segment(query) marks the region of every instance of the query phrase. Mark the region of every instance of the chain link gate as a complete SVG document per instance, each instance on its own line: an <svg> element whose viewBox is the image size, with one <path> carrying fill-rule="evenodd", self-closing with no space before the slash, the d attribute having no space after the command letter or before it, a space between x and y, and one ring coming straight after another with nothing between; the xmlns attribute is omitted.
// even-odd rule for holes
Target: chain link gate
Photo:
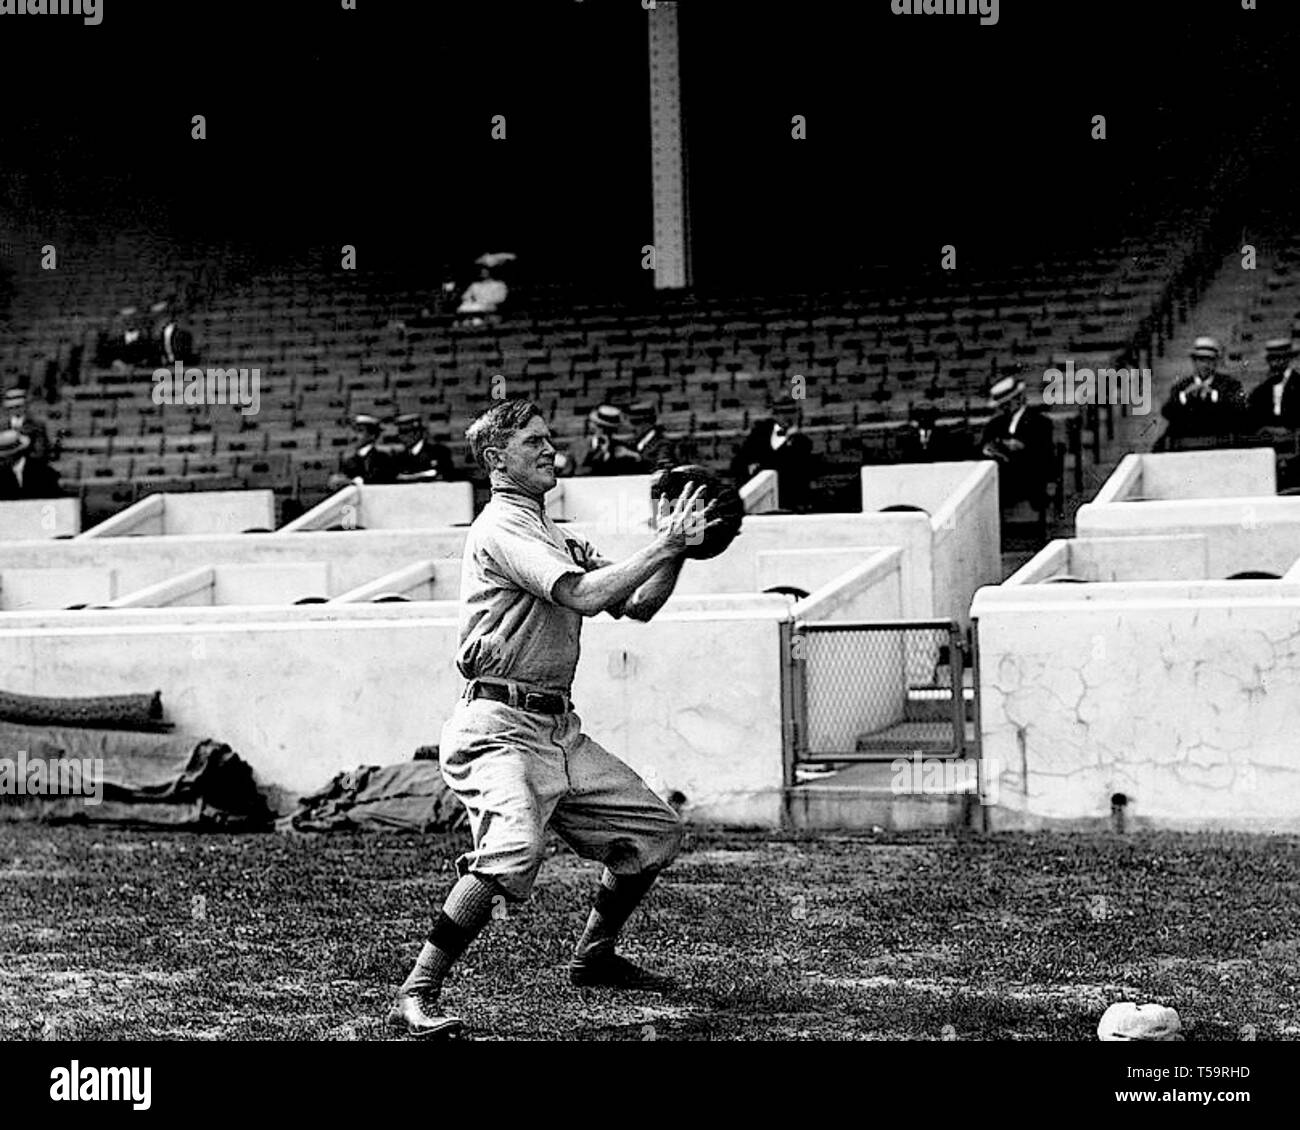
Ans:
<svg viewBox="0 0 1300 1130"><path fill-rule="evenodd" d="M965 632L955 621L796 622L791 635L790 696L793 761L798 762L843 762L888 760L916 754L961 758L967 756L966 655Z"/></svg>

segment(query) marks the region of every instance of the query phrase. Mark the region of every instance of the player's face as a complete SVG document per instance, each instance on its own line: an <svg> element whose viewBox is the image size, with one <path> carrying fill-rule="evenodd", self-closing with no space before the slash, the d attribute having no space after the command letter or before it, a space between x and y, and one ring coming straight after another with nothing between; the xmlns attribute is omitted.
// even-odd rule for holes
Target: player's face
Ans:
<svg viewBox="0 0 1300 1130"><path fill-rule="evenodd" d="M555 486L557 480L555 464L556 449L551 441L549 426L541 416L532 418L525 427L519 430L500 451L500 460L497 465L510 479L524 488L535 493L545 493Z"/></svg>

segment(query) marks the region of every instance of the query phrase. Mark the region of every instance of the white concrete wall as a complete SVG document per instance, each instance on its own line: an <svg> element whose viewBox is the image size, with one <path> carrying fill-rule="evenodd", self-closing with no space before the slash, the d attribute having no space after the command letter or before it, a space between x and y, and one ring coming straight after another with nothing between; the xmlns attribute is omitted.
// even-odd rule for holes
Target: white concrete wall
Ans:
<svg viewBox="0 0 1300 1130"><path fill-rule="evenodd" d="M371 581L348 590L333 597L336 602L352 603L372 601L379 597L389 595L400 595L411 601L430 601L434 599L437 586L438 564L434 561L423 561L386 573Z"/></svg>
<svg viewBox="0 0 1300 1130"><path fill-rule="evenodd" d="M1093 581L1155 581L1203 580L1209 577L1209 539L1200 533L1183 535L1077 539L1070 540L1070 572Z"/></svg>
<svg viewBox="0 0 1300 1130"><path fill-rule="evenodd" d="M79 498L56 498L52 499L25 499L0 502L0 541L55 538L79 534L81 522Z"/></svg>
<svg viewBox="0 0 1300 1130"><path fill-rule="evenodd" d="M741 488L740 493L746 513L760 514L779 509L779 477L775 471L769 469L758 472Z"/></svg>
<svg viewBox="0 0 1300 1130"><path fill-rule="evenodd" d="M1071 561L1070 541L1066 539L1054 539L1048 543L1026 563L1003 582L1003 587L1036 584L1040 584L1052 577L1069 573Z"/></svg>
<svg viewBox="0 0 1300 1130"><path fill-rule="evenodd" d="M912 505L921 507L933 516L951 496L963 489L973 470L986 465L991 468L995 466L991 461L971 461L863 466L860 473L863 513L875 512L892 505Z"/></svg>
<svg viewBox="0 0 1300 1130"><path fill-rule="evenodd" d="M1252 448L1152 454L1141 454L1142 468L1140 491L1143 498L1153 500L1244 497L1276 495L1276 454L1271 448Z"/></svg>
<svg viewBox="0 0 1300 1130"><path fill-rule="evenodd" d="M931 517L933 540L931 552L933 599L931 616L958 621L964 628L969 622L971 599L980 587L997 582L1002 576L1001 537L996 464L990 461L934 465L955 468L948 493Z"/></svg>
<svg viewBox="0 0 1300 1130"><path fill-rule="evenodd" d="M239 490L155 494L147 496L80 535L84 538L163 535L176 536L211 534L237 534L244 530L257 528L271 530L275 523L274 493L269 490Z"/></svg>
<svg viewBox="0 0 1300 1130"><path fill-rule="evenodd" d="M1289 582L1211 581L988 588L977 595L983 757L995 763L997 804L989 811L993 828L1104 825L1113 793L1127 795L1130 826L1296 832L1300 826L1300 657L1300 586Z"/></svg>
<svg viewBox="0 0 1300 1130"><path fill-rule="evenodd" d="M115 607L153 608L262 605L291 605L303 597L330 597L330 565L326 562L227 565L200 568L123 595L114 602Z"/></svg>
<svg viewBox="0 0 1300 1130"><path fill-rule="evenodd" d="M11 542L0 544L0 569L58 567L111 569L117 573L116 592L126 593L206 565L325 561L332 564L331 581L338 594L424 560L436 562L434 587L419 595L450 599L458 595L460 563L466 532L463 527L422 530L361 530L304 534L168 536L76 539L58 542ZM1000 577L1000 561L989 550L998 534L977 517L992 491L977 475L974 489L956 501L959 516L949 529L933 529L933 520L920 513L748 516L741 534L726 553L710 561L692 561L686 566L679 589L684 594L754 591L760 554L777 550L844 549L862 546L899 546L903 551L904 616L918 619L950 614L964 621L965 590ZM567 527L590 539L608 558L619 559L648 543L651 530L624 530L574 523ZM942 557L938 565L940 577L951 578L949 595L935 602L933 551L937 539ZM783 579L769 564L763 577L773 583L799 584L798 580Z"/></svg>
<svg viewBox="0 0 1300 1130"><path fill-rule="evenodd" d="M1208 546L1207 572L1210 577L1226 577L1241 571L1260 570L1283 574L1300 558L1300 497L1252 497L1119 503L1102 505L1086 504L1078 510L1075 530L1081 538L1147 535L1204 534Z"/></svg>
<svg viewBox="0 0 1300 1130"><path fill-rule="evenodd" d="M1143 453L1131 453L1124 456L1096 494L1090 501L1095 504L1106 504L1140 498L1142 494L1143 466Z"/></svg>
<svg viewBox="0 0 1300 1130"><path fill-rule="evenodd" d="M276 531L281 534L327 530L335 526L343 526L350 530L403 529L433 529L469 523L474 517L472 484L468 482L348 485Z"/></svg>
<svg viewBox="0 0 1300 1130"><path fill-rule="evenodd" d="M758 556L776 550L847 549L864 546L897 546L903 550L904 616L923 619L933 615L931 548L933 537L929 518L922 513L895 513L887 514L825 514L790 516L768 515L747 516L740 535L723 555L708 561L688 561L677 590L683 593L751 592L759 575ZM593 542L605 556L618 560L646 544L650 535L603 530L579 524L572 527ZM763 577L775 584L800 584L789 580L768 560ZM800 564L793 569L800 576L807 566ZM792 555L791 564L801 559Z"/></svg>
<svg viewBox="0 0 1300 1130"><path fill-rule="evenodd" d="M1199 533L1182 535L1053 540L1003 584L1011 586L1042 583L1054 577L1068 575L1092 582L1160 580L1203 580L1208 578L1208 539Z"/></svg>
<svg viewBox="0 0 1300 1130"><path fill-rule="evenodd" d="M136 606L118 605L111 610L87 609L68 611L61 609L15 611L6 615L2 625L9 630L47 628L63 631L85 628L108 629L131 626L149 626L156 629L188 625L337 623L355 621L455 620L459 614L459 602L455 600L377 604L329 602L325 604L266 606L248 605L217 606L209 605ZM673 596L659 615L689 613L757 614L764 617L788 613L795 602L786 596L755 594Z"/></svg>
<svg viewBox="0 0 1300 1130"><path fill-rule="evenodd" d="M384 485L365 485L361 487L360 524L369 529L431 529L473 522L473 485L468 482L441 483Z"/></svg>
<svg viewBox="0 0 1300 1130"><path fill-rule="evenodd" d="M880 620L896 620L902 617L902 553L898 548L889 547L867 551L862 559L837 575L814 587L807 598L797 601L793 608L795 619L808 622Z"/></svg>
<svg viewBox="0 0 1300 1130"><path fill-rule="evenodd" d="M1183 499L1231 498L1276 495L1276 456L1271 448L1254 448L1162 453L1134 453L1124 456L1092 501L1095 505L1129 501L1165 501Z"/></svg>
<svg viewBox="0 0 1300 1130"><path fill-rule="evenodd" d="M557 484L545 497L547 512L557 521L581 522L602 529L629 532L639 532L648 528L652 515L650 496L650 475L595 476L560 479Z"/></svg>
<svg viewBox="0 0 1300 1130"><path fill-rule="evenodd" d="M64 609L76 603L96 604L105 603L114 597L116 578L111 570L83 568L52 568L21 568L0 570L0 610L6 613L48 609Z"/></svg>
<svg viewBox="0 0 1300 1130"><path fill-rule="evenodd" d="M261 779L300 792L322 786L334 772L357 765L403 761L421 744L433 744L463 685L452 663L458 634L454 617L424 615L421 605L341 606L264 610L261 619L202 618L203 609L89 613L78 628L73 612L39 632L0 620L0 685L19 694L110 694L162 689L166 715L184 731L227 741L248 760ZM589 733L644 774L657 789L682 791L695 819L774 826L779 823L783 769L778 625L788 614L788 601L768 596L768 611L670 613L666 610L650 624L621 623L604 616L586 622L574 697Z"/></svg>
<svg viewBox="0 0 1300 1130"><path fill-rule="evenodd" d="M320 561L330 562L332 582L340 593L408 565L431 558L437 565L437 592L451 600L459 595L460 566L466 531L462 529L316 532L301 537L284 535L212 535L189 537L133 537L44 542L0 543L0 571L10 568L40 568L48 566L109 569L117 572L117 591L124 594L201 566L228 564L266 564Z"/></svg>
<svg viewBox="0 0 1300 1130"><path fill-rule="evenodd" d="M854 547L823 549L788 549L764 551L755 554L756 574L754 588L761 592L780 585L800 588L809 594L874 558L888 547L858 546Z"/></svg>

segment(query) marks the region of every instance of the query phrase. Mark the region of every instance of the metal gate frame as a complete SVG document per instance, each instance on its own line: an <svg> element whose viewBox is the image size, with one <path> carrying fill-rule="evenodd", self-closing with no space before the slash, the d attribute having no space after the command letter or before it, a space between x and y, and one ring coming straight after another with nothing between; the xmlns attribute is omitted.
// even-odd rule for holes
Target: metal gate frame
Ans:
<svg viewBox="0 0 1300 1130"><path fill-rule="evenodd" d="M782 699L786 707L783 711L784 747L786 751L784 774L787 786L794 786L796 764L813 762L878 762L888 759L880 754L854 750L811 753L808 748L808 708L806 660L802 654L801 637L808 634L842 631L861 631L944 630L948 632L950 681L953 689L951 722L953 738L951 751L929 751L932 756L960 759L969 757L966 729L964 675L967 665L965 631L958 622L950 620L874 620L870 621L831 621L817 622L795 621L783 625ZM978 741L978 684L976 680L975 692L976 745Z"/></svg>

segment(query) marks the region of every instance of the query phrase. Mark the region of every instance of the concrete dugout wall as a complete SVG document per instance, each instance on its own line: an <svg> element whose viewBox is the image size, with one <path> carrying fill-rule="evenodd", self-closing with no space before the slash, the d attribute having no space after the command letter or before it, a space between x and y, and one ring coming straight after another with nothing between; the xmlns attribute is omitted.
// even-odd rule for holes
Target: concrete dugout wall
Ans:
<svg viewBox="0 0 1300 1130"><path fill-rule="evenodd" d="M24 499L0 502L0 542L59 538L78 534L81 528L80 503L77 498L57 498L53 499Z"/></svg>
<svg viewBox="0 0 1300 1130"><path fill-rule="evenodd" d="M3 686L18 693L94 695L162 689L167 716L185 730L227 741L251 763L260 778L299 793L318 787L339 769L407 760L419 745L434 744L463 684L452 663L457 639L456 617L427 612L437 606L415 605L321 605L287 609L150 609L58 614L37 628L27 616L0 620ZM603 616L587 621L574 697L589 733L636 768L661 792L682 791L692 816L701 820L774 826L780 821L783 768L780 675L780 624L790 616L786 597L747 597L748 606L734 611L664 611L650 624L622 623Z"/></svg>
<svg viewBox="0 0 1300 1130"><path fill-rule="evenodd" d="M1128 827L1300 831L1300 648L1300 585L1286 581L1168 581L1081 585L1011 585L980 590L972 609L978 622L982 754L992 765L996 802L987 809L991 828L1109 827L1112 798L1122 794Z"/></svg>
<svg viewBox="0 0 1300 1130"><path fill-rule="evenodd" d="M79 539L92 539L135 536L179 536L209 534L235 534L248 529L271 530L275 523L274 493L269 490L239 490L155 494L149 495L79 535Z"/></svg>

